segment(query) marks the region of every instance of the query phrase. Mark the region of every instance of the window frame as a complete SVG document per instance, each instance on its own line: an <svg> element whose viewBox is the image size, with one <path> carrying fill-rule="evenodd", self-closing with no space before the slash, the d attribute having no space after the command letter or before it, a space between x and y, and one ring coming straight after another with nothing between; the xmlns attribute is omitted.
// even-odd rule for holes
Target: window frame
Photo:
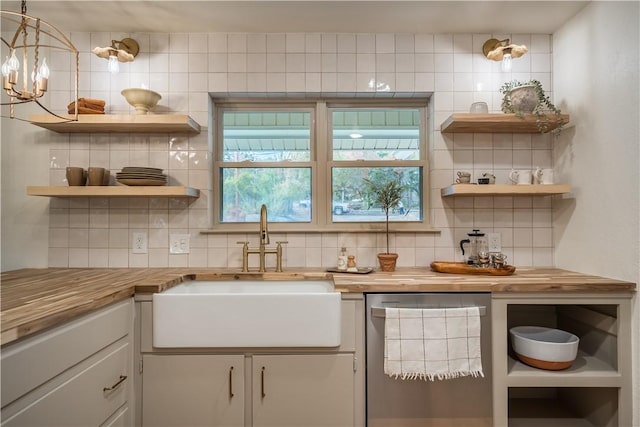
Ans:
<svg viewBox="0 0 640 427"><path fill-rule="evenodd" d="M392 221L389 225L390 232L425 232L434 231L430 221L429 162L428 151L429 135L430 97L398 99L388 98L298 98L284 97L250 98L211 98L210 128L209 129L210 149L212 157L210 174L212 185L211 197L209 201L211 229L207 232L241 233L256 231L257 223L225 223L221 222L221 200L220 195L222 183L221 174L223 168L244 167L287 167L311 167L311 222L269 222L269 229L273 232L385 232L385 221L365 222L333 222L332 205L332 167L422 167L422 221ZM332 159L333 147L331 109L393 109L410 108L419 110L420 118L420 155L418 160L336 161ZM230 163L222 161L223 144L217 142L223 140L223 111L287 111L302 110L310 112L310 162L238 162Z"/></svg>

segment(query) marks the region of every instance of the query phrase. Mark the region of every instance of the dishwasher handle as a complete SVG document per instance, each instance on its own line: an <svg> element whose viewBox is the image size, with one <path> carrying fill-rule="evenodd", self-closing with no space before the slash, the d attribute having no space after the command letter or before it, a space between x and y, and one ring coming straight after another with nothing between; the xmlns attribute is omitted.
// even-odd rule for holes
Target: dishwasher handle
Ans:
<svg viewBox="0 0 640 427"><path fill-rule="evenodd" d="M378 318L385 318L386 316L385 311L386 307L381 307L371 306L371 316ZM427 306L422 307L392 307L395 308L404 308L427 309L434 309L455 308L468 308L466 307L445 307ZM486 316L486 306L478 306L480 316Z"/></svg>

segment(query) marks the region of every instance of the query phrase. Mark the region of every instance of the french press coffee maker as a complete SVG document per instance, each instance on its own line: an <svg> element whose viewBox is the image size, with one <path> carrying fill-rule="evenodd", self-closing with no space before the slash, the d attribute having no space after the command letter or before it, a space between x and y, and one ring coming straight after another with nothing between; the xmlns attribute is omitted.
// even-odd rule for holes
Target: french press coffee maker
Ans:
<svg viewBox="0 0 640 427"><path fill-rule="evenodd" d="M481 233L479 229L473 229L473 232L467 234L468 238L460 241L460 247L463 255L465 255L465 249L464 245L468 243L468 258L466 259L466 263L475 265L479 263L478 260L478 254L482 252L486 252L488 244L484 233Z"/></svg>

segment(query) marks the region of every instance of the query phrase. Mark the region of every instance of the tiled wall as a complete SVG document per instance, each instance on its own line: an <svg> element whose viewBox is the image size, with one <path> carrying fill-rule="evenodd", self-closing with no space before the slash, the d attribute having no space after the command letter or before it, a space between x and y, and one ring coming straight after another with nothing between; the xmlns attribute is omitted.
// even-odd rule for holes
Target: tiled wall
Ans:
<svg viewBox="0 0 640 427"><path fill-rule="evenodd" d="M486 101L491 111L500 111L500 83L512 79L539 79L545 88L551 89L551 37L547 35L487 34L223 34L145 34L71 33L71 39L81 52L79 80L80 96L106 99L109 113L131 112L119 90L144 84L163 95L156 113L188 113L205 127L208 123L208 92L271 92L350 93L375 91L371 84L394 92L434 92L434 128L429 143L431 216L433 225L442 231L438 234L402 233L393 236L392 249L399 253L399 266L426 266L433 260L461 260L458 243L472 228L499 232L510 263L519 266L553 266L552 211L550 198L506 197L440 199L440 188L453 183L456 170L470 170L476 178L484 172L494 172L498 183L506 183L511 168L552 167L551 135L490 134L440 135L439 124L452 112L466 112L473 101ZM189 185L204 190L197 201L154 199L50 199L49 265L53 267L155 267L178 266L238 268L241 264L240 240L257 241L257 235L199 234L207 228L209 188L207 130L196 136L159 134L57 134L43 130L41 138L50 151L50 185L65 185L65 166L105 166L114 172L127 165L160 167L170 175L171 184ZM286 235L285 267L334 267L339 246L346 246L356 257L359 266L375 266L375 255L384 245L382 233L294 233ZM103 46L126 35L138 40L142 49L135 62L121 65L121 73L113 76L106 71L106 62L89 53L93 46ZM493 36L529 46L529 54L515 60L512 73L501 73L499 63L490 62L480 53L483 42ZM191 254L169 255L169 233L191 233ZM149 254L133 254L130 249L132 231L148 231ZM51 61L52 73L71 78L69 59L61 54L54 54ZM52 108L68 105L70 90L61 83L49 98Z"/></svg>

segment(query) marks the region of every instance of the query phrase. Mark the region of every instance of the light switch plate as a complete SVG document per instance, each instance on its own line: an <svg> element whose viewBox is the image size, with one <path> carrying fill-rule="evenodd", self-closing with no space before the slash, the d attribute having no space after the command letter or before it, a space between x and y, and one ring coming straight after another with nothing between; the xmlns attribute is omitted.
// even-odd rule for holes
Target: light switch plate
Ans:
<svg viewBox="0 0 640 427"><path fill-rule="evenodd" d="M170 234L170 254L188 254L190 251L190 234Z"/></svg>

